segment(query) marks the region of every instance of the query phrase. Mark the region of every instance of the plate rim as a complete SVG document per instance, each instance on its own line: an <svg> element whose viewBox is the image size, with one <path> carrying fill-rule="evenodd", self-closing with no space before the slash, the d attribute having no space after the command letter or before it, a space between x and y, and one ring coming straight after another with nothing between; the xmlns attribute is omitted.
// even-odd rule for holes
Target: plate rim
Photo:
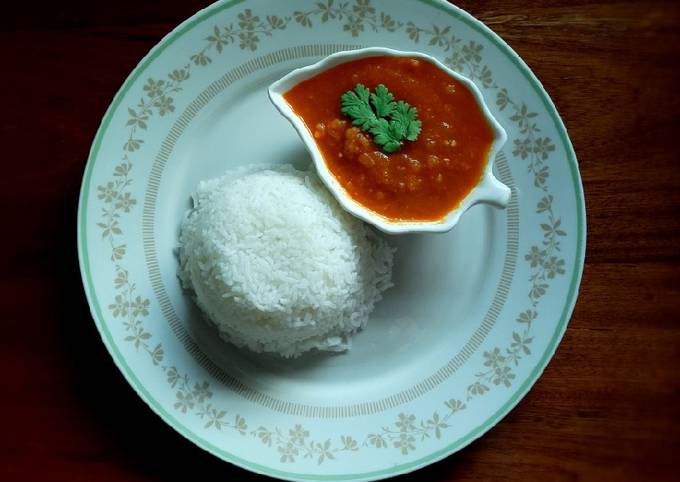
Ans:
<svg viewBox="0 0 680 482"><path fill-rule="evenodd" d="M465 447L491 429L513 409L538 380L553 356L565 332L576 302L584 268L587 228L584 194L577 158L563 122L555 105L539 80L519 55L499 36L483 23L464 10L444 0L415 0L421 3L438 9L462 22L486 38L517 67L542 102L564 146L576 200L576 248L573 274L559 321L545 350L532 371L500 407L481 424L463 436L447 445L413 461L395 465L388 468L363 473L327 474L308 474L285 471L240 458L212 444L188 428L162 407L160 403L150 394L135 374L116 345L105 323L101 308L95 295L94 284L89 266L87 242L87 210L90 180L102 140L113 116L130 88L152 62L178 38L211 16L248 0L218 0L217 2L197 11L166 34L134 67L114 96L103 116L90 149L85 167L80 189L76 223L78 256L81 278L92 317L110 356L127 381L148 407L176 431L202 449L228 462L250 471L287 480L375 480L410 472L438 461Z"/></svg>

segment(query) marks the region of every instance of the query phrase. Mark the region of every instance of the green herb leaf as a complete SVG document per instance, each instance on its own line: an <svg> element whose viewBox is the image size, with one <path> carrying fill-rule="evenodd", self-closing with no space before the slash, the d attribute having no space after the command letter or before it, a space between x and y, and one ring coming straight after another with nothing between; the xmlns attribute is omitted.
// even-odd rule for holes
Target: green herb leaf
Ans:
<svg viewBox="0 0 680 482"><path fill-rule="evenodd" d="M379 84L373 93L362 84L357 84L354 89L345 93L341 97L341 112L352 119L352 124L373 135L374 142L382 148L385 153L397 152L402 146L404 140L415 141L421 132L422 124L417 118L417 109L402 101L396 101L385 85Z"/></svg>
<svg viewBox="0 0 680 482"><path fill-rule="evenodd" d="M375 109L375 112L378 117L387 117L391 114L395 107L394 97L383 84L379 84L376 88L374 93L370 94L371 103Z"/></svg>
<svg viewBox="0 0 680 482"><path fill-rule="evenodd" d="M354 91L348 91L341 96L341 112L353 119L353 125L361 126L364 131L368 130L376 123L377 119L369 104L369 98L370 94L368 89L361 84L357 84Z"/></svg>
<svg viewBox="0 0 680 482"><path fill-rule="evenodd" d="M390 153L398 151L401 147L400 136L395 136L391 125L390 125L386 119L380 118L374 126L369 131L374 137L374 141L377 145L381 146L386 153Z"/></svg>
<svg viewBox="0 0 680 482"><path fill-rule="evenodd" d="M412 141L416 140L421 130L421 121L417 120L417 109L402 101L399 101L396 105L391 117L393 122L399 126L400 131L407 140Z"/></svg>

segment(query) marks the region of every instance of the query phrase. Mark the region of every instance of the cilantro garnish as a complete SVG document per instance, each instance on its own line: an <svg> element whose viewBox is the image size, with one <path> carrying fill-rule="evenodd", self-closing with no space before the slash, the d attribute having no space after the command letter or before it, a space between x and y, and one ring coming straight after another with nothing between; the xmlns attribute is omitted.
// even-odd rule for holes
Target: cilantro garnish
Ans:
<svg viewBox="0 0 680 482"><path fill-rule="evenodd" d="M398 151L402 146L404 140L415 141L420 133L421 129L421 121L417 119L417 109L402 101L395 101L393 94L383 84L379 84L373 93L362 84L357 84L354 90L348 91L341 96L341 112L352 119L352 124L373 135L374 142L382 148L385 153L392 153Z"/></svg>

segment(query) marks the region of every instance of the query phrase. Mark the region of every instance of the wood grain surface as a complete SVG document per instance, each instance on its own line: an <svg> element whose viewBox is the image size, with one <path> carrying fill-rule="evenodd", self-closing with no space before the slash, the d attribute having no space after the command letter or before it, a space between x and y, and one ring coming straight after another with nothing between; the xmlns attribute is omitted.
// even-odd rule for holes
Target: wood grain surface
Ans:
<svg viewBox="0 0 680 482"><path fill-rule="evenodd" d="M678 2L646 1L588 1L466 0L457 3L490 26L517 51L540 78L563 117L578 156L585 189L588 218L587 259L579 300L565 337L542 378L522 402L488 434L464 450L419 472L424 481L596 481L677 480L680 447L680 164L677 144L680 139L680 9ZM177 434L148 409L115 368L91 320L80 281L76 249L76 208L81 178L91 142L103 114L117 89L139 60L166 32L209 2L192 0L136 1L65 1L57 2L12 2L3 6L0 27L0 107L0 141L3 149L0 200L5 214L0 242L1 326L0 351L3 385L0 395L0 480L127 481L195 480L212 477L222 480L251 480L259 478L210 456Z"/></svg>

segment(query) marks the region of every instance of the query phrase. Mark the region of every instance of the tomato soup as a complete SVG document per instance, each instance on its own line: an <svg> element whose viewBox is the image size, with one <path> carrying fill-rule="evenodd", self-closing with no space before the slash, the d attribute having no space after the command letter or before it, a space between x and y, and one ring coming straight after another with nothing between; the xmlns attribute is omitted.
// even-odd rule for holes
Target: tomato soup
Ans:
<svg viewBox="0 0 680 482"><path fill-rule="evenodd" d="M440 221L465 198L478 182L484 170L494 134L472 93L467 87L430 62L417 58L378 56L343 63L300 83L283 96L311 132L330 171L351 198L377 214L394 221ZM417 109L422 128L416 141L405 141L399 151L387 154L374 142L371 134L352 124L352 120L341 113L341 95L355 88L358 83L372 90L378 85L384 84L397 100L403 100Z"/></svg>

